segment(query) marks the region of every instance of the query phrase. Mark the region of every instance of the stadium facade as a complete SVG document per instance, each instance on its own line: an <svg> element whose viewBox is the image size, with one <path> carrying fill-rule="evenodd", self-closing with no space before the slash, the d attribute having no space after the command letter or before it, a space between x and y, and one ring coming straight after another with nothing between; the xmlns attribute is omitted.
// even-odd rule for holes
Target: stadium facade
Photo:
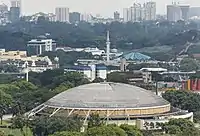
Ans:
<svg viewBox="0 0 200 136"><path fill-rule="evenodd" d="M172 118L185 118L193 120L193 113L192 113L171 107L170 103L165 100L161 97L156 95L152 92L135 86L119 83L106 82L102 83L96 83L88 84L73 88L59 94L34 109L28 113L28 117L40 115L45 115L50 117L55 116L62 116L69 117L75 115L82 117L84 121L84 125L87 125L87 121L92 113L99 114L102 119L106 121L107 124L114 123L119 125L125 123L135 125L137 124L137 120L140 120L140 128L143 128L145 122L154 122L152 123L161 122L166 122Z"/></svg>

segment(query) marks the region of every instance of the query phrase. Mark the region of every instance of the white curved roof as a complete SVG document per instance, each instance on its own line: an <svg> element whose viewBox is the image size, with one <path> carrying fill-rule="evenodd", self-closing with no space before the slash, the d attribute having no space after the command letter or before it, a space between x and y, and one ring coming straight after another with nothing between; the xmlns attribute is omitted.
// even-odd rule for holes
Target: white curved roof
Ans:
<svg viewBox="0 0 200 136"><path fill-rule="evenodd" d="M91 108L89 109L95 108L99 109L114 108L149 108L169 105L169 103L162 98L156 95L150 91L134 86L126 84L118 83L109 83L105 82L107 83L96 83L88 84L73 88L59 94L54 97L45 103L43 104L50 107L71 108L77 109L80 108Z"/></svg>

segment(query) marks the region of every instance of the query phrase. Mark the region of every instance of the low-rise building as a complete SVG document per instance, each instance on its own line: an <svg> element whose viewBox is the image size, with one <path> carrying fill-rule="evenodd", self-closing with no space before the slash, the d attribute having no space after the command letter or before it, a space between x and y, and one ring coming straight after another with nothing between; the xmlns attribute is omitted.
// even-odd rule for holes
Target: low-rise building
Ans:
<svg viewBox="0 0 200 136"><path fill-rule="evenodd" d="M41 55L43 52L54 51L56 50L56 43L53 39L41 38L39 39L33 39L30 41L29 41L27 45L28 49L28 55Z"/></svg>
<svg viewBox="0 0 200 136"><path fill-rule="evenodd" d="M70 72L78 72L83 74L91 81L95 80L97 78L106 79L107 77L107 67L104 65L99 64L95 65L91 64L93 65L76 65L69 67L65 68L65 71Z"/></svg>
<svg viewBox="0 0 200 136"><path fill-rule="evenodd" d="M51 61L48 57L48 56L43 57L33 56L27 56L27 52L25 51L5 51L5 49L0 49L0 64L3 65L14 65L18 68L20 72L24 72L24 68L25 70L28 66L29 71L38 72L42 72L47 70L48 69L52 69L59 68L59 64L58 63L59 59L57 58L55 58L54 62Z"/></svg>

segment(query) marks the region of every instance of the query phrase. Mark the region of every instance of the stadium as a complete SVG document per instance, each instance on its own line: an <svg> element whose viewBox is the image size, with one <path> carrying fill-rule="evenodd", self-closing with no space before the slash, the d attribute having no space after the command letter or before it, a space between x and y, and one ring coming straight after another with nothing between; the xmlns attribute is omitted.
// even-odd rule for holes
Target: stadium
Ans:
<svg viewBox="0 0 200 136"><path fill-rule="evenodd" d="M118 83L106 82L101 83L93 83L84 85L70 89L57 95L46 102L35 108L27 114L29 117L39 115L45 115L50 117L53 116L64 116L69 117L75 115L77 115L83 118L85 124L92 113L99 114L99 116L107 121L107 123L124 123L135 124L137 119L148 120L156 119L156 121L172 118L185 118L192 119L194 113L191 113L177 109L171 107L170 103L165 100L161 97L156 95L152 92L138 87L126 84Z"/></svg>

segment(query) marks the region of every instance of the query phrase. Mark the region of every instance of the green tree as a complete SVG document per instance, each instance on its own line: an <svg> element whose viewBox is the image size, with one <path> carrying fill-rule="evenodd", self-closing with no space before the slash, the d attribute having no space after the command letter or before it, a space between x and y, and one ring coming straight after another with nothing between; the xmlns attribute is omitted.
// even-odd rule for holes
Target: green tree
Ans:
<svg viewBox="0 0 200 136"><path fill-rule="evenodd" d="M197 61L191 58L185 58L181 61L180 66L180 70L183 71L189 72L192 71L197 71L199 69L199 65L198 65Z"/></svg>
<svg viewBox="0 0 200 136"><path fill-rule="evenodd" d="M97 127L89 128L86 133L85 136L126 136L126 134L124 130L118 127L103 126L99 126L101 127Z"/></svg>
<svg viewBox="0 0 200 136"><path fill-rule="evenodd" d="M88 123L88 128L97 127L103 126L104 124L104 123L100 117L99 114L94 114L94 113L90 115Z"/></svg>
<svg viewBox="0 0 200 136"><path fill-rule="evenodd" d="M191 112L195 112L200 111L200 96L199 94L183 91L168 91L166 92L162 95L164 99L165 99L170 102L172 106L185 110L189 110Z"/></svg>
<svg viewBox="0 0 200 136"><path fill-rule="evenodd" d="M6 114L7 110L10 106L12 103L12 99L11 95L5 93L4 91L0 90L0 117L1 123L2 125L3 115Z"/></svg>
<svg viewBox="0 0 200 136"><path fill-rule="evenodd" d="M128 83L128 79L126 74L124 73L114 72L107 75L107 81L110 82L126 83Z"/></svg>
<svg viewBox="0 0 200 136"><path fill-rule="evenodd" d="M72 84L68 82L69 83L62 83L57 87L53 90L57 93L60 93L69 89L73 87L73 85Z"/></svg>
<svg viewBox="0 0 200 136"><path fill-rule="evenodd" d="M57 132L49 136L83 136L83 133L78 132L74 132L65 131L61 132Z"/></svg>
<svg viewBox="0 0 200 136"><path fill-rule="evenodd" d="M165 128L167 133L170 134L175 134L173 135L177 134L180 134L182 132L179 126L173 125L169 125L171 126L168 126Z"/></svg>
<svg viewBox="0 0 200 136"><path fill-rule="evenodd" d="M127 136L142 136L142 135L141 131L134 126L129 125L125 124L121 125L120 128L124 130L126 132Z"/></svg>
<svg viewBox="0 0 200 136"><path fill-rule="evenodd" d="M52 118L46 117L38 117L34 119L31 123L31 127L34 135L45 136L52 134L54 134L56 132L66 131L79 132L82 126L82 122L79 117L75 117L77 116L68 118L64 117L50 117Z"/></svg>
<svg viewBox="0 0 200 136"><path fill-rule="evenodd" d="M194 125L194 123L186 119L172 119L167 123L165 123L163 127L164 131L168 134L173 134L187 136L187 135L191 136L195 136L200 134L200 132Z"/></svg>
<svg viewBox="0 0 200 136"><path fill-rule="evenodd" d="M30 124L29 119L21 115L19 115L15 117L12 119L12 126L10 126L14 129L20 129L21 133L25 136L29 134L30 134L30 132L29 128Z"/></svg>

